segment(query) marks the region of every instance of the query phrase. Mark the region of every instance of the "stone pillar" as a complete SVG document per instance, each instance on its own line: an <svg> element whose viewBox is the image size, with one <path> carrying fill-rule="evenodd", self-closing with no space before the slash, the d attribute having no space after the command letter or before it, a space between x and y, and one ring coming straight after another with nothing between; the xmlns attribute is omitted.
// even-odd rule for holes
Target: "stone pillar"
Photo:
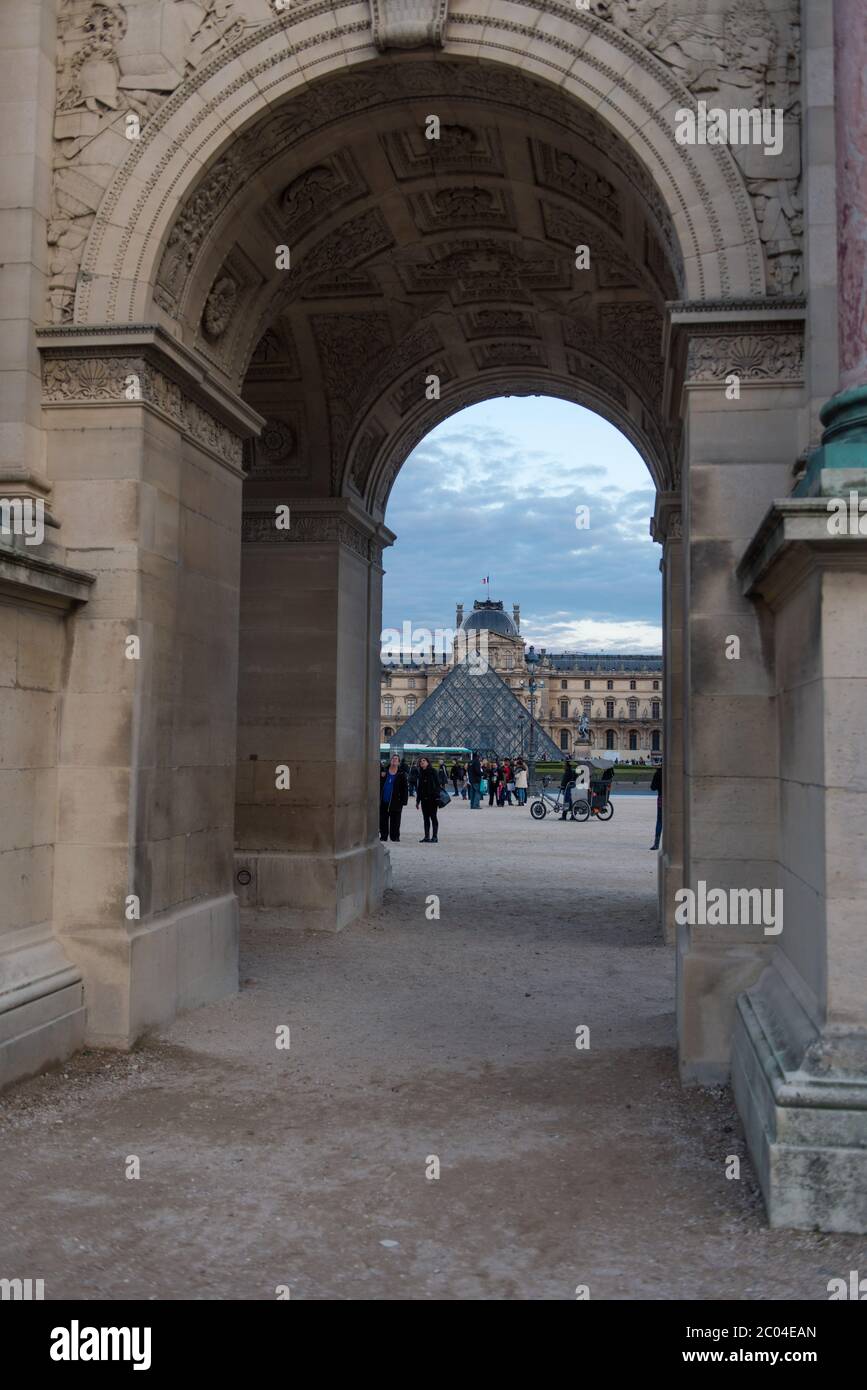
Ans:
<svg viewBox="0 0 867 1390"><path fill-rule="evenodd" d="M723 304L679 306L672 312L672 334L685 359L683 515L684 545L684 707L686 720L684 746L683 886L698 894L700 883L722 891L777 887L777 750L772 662L766 625L736 583L736 564L774 496L784 495L790 486L803 391L803 309L764 307L753 312ZM736 997L759 976L772 947L760 924L683 923L678 932L678 996L680 1069L683 1080L702 1084L724 1081L729 1074Z"/></svg>
<svg viewBox="0 0 867 1390"><path fill-rule="evenodd" d="M683 648L683 554L681 500L679 493L659 493L651 526L652 537L663 545L663 556L660 564L663 580L663 829L658 870L659 919L665 941L669 944L675 943L677 931L674 919L675 891L683 885L683 789L684 785Z"/></svg>
<svg viewBox="0 0 867 1390"><path fill-rule="evenodd" d="M236 876L241 903L262 908L280 908L280 921L288 926L336 930L375 908L381 900L386 864L378 836L379 684L383 545L392 542L393 535L346 498L284 500L272 506L258 498L244 509L236 832ZM276 505L289 507L288 525L277 525Z"/></svg>
<svg viewBox="0 0 867 1390"><path fill-rule="evenodd" d="M84 976L88 1040L126 1047L146 1028L166 1022L179 1010L227 994L237 982L237 902L232 890L242 438L258 430L260 418L239 400L208 382L195 357L157 329L141 328L122 334L60 327L40 333L49 470L69 561L96 576L87 606L70 622L58 742L57 807L53 916L55 934Z"/></svg>
<svg viewBox="0 0 867 1390"><path fill-rule="evenodd" d="M49 250L47 236L49 224L57 30L56 0L24 0L1 7L0 17L0 128L3 142L2 197L0 209L0 330L3 342L0 382L0 497L20 497L43 501L50 498L41 421L41 393L38 356L34 344L34 329L46 319Z"/></svg>
<svg viewBox="0 0 867 1390"><path fill-rule="evenodd" d="M854 490L867 491L867 266L867 91L863 77L867 60L867 10L859 0L833 0L834 101L836 150L837 274L837 320L839 371L838 393L829 400L819 414L825 429L821 447L811 455L805 475L796 487L796 496L836 496ZM830 25L831 9L826 5L824 16L814 22ZM827 227L827 237L833 246L833 227Z"/></svg>
<svg viewBox="0 0 867 1390"><path fill-rule="evenodd" d="M780 785L779 885L783 895L783 929L775 939L774 955L760 981L739 999L734 1038L733 1086L772 1225L867 1233L867 941L864 906L867 883L867 756L864 735L867 664L863 614L867 611L867 536L829 534L827 503L822 499L792 499L775 504L758 530L739 569L743 590L773 617L773 652L779 713Z"/></svg>
<svg viewBox="0 0 867 1390"><path fill-rule="evenodd" d="M830 26L833 13L838 271L839 392L819 412L826 431L792 497L775 503L757 530L739 567L742 592L754 601L765 626L774 675L780 756L778 865L785 920L767 971L738 1001L733 1050L733 1087L773 1226L867 1232L867 949L864 920L867 769L863 752L867 679L864 615L867 598L867 542L859 509L867 486L867 184L865 72L867 65L867 12L857 0L836 0L833 7L807 3L808 34L822 39L813 66L825 87L830 86ZM827 201L830 179L815 176L812 163L808 168L808 205ZM810 299L811 336L821 345L826 315Z"/></svg>

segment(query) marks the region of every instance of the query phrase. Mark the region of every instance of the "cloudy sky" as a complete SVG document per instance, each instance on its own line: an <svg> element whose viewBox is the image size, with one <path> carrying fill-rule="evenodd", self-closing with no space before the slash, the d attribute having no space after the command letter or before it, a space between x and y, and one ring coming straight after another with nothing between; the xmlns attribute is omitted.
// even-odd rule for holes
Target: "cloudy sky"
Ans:
<svg viewBox="0 0 867 1390"><path fill-rule="evenodd" d="M519 602L523 637L552 650L661 652L661 605L660 548L649 538L648 525L655 493L647 468L634 448L613 426L579 406L551 398L513 397L489 401L458 413L431 432L406 461L390 497L386 522L399 538L385 553L383 627L401 630L404 621L433 630L453 626L456 602L471 610L474 599L503 599L507 613ZM576 528L576 508L590 508L587 528ZM480 581L490 574L490 588Z"/></svg>

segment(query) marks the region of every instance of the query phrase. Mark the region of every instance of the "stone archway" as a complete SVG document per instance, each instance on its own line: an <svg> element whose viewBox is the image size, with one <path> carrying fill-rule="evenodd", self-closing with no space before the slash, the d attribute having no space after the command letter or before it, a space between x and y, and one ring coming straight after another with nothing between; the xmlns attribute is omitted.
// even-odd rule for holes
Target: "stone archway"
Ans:
<svg viewBox="0 0 867 1390"><path fill-rule="evenodd" d="M67 655L57 663L59 801L50 878L21 958L22 1036L32 1034L32 999L86 990L89 1037L117 1044L235 984L238 894L338 927L371 907L383 886L369 776L376 754L380 584L388 492L413 443L449 412L497 393L543 391L587 404L617 424L643 454L658 491L652 532L663 548L665 655L665 848L660 871L660 921L673 939L673 890L704 876L726 884L795 873L790 814L783 816L771 609L781 601L756 556L738 578L737 565L774 497L790 496L793 463L816 437L816 408L837 379L825 271L803 261L804 220L824 234L820 208L801 206L800 105L823 106L800 78L800 31L791 7L762 0L691 0L641 11L625 0L591 0L590 7L493 0L481 17L469 1L293 6L276 16L266 0L205 7L72 0L60 17L55 145L39 157L54 167L38 388L29 334L18 493L43 500L61 526L51 604L57 644L63 605L81 606L62 629ZM728 1074L736 1001L772 960L773 944L754 926L727 935L701 923L678 932L680 1054L686 1080L719 1080ZM788 143L773 172L749 151L674 141L675 114L711 94L723 106L772 104L784 111ZM810 945L810 904L800 898L786 978L819 1029L826 981ZM40 1017L45 1037L82 1028L81 1004ZM719 728L738 730L750 753L733 772ZM806 151L816 186L831 187L833 168L815 144ZM807 45L821 67L831 40L812 18ZM740 639L739 666L720 656L731 633ZM430 115L440 123L435 157L425 131Z"/></svg>
<svg viewBox="0 0 867 1390"><path fill-rule="evenodd" d="M667 643L677 649L685 620L679 587L685 382L715 391L734 357L757 386L772 378L799 389L798 304L765 298L778 266L758 215L764 201L727 147L672 142L673 113L699 89L672 46L614 7L550 15L533 4L488 15L482 34L461 4L451 6L440 49L403 28L398 45L380 12L342 24L317 7L219 35L167 101L143 104L141 130L86 225L74 295L54 299L57 326L42 335L50 450L69 451L74 427L99 448L112 406L149 452L172 451L182 544L219 549L220 561L181 559L173 608L144 594L135 620L152 630L162 660L148 669L174 697L146 726L153 745L136 753L211 808L206 826L197 807L178 828L209 862L191 865L180 892L167 888L160 820L156 786L135 811L133 882L145 888L137 950L147 953L182 919L185 940L221 934L229 952L234 931L231 816L225 803L228 738L207 772L200 723L222 727L233 696L231 567L237 562L239 490L244 492L236 839L248 900L284 906L323 926L345 924L376 901L382 879L370 797L381 554L387 496L401 463L420 436L458 407L499 393L544 391L588 404L618 425L644 456L659 493L655 534L665 542ZM679 672L669 661L666 883L684 874ZM744 68L722 20L708 39L722 87L770 81L770 48L761 73ZM698 1070L717 1067L733 997L727 984L715 989L721 1016L710 1047L705 1014L697 1022ZM75 166L76 116L74 90L65 94L61 144ZM166 721L173 741L192 751L193 769L168 772ZM215 615L228 602L229 623L191 634L198 604ZM58 928L79 960L89 956L74 915ZM275 785L275 766L295 769L291 803ZM762 958L741 950L736 987ZM158 513L168 498L160 481L145 488ZM208 667L222 674L202 692L198 677ZM143 405L114 386L132 380ZM427 140L429 115L439 122L439 141ZM140 1024L133 1005L124 1026L133 1035ZM727 957L711 952L712 969L727 971ZM281 507L292 513L290 527L274 525ZM591 268L577 267L580 247L589 249ZM188 652L197 639L203 659L197 669Z"/></svg>

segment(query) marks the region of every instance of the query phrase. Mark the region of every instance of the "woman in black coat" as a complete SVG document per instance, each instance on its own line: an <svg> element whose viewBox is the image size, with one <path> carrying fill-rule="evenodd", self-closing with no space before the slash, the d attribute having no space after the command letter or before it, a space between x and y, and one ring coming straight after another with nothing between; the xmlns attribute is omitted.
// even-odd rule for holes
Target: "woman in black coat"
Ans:
<svg viewBox="0 0 867 1390"><path fill-rule="evenodd" d="M438 813L440 786L438 774L426 757L422 756L419 763L419 771L416 792L416 807L421 807L425 832L421 843L438 842ZM429 834L432 828L433 834Z"/></svg>

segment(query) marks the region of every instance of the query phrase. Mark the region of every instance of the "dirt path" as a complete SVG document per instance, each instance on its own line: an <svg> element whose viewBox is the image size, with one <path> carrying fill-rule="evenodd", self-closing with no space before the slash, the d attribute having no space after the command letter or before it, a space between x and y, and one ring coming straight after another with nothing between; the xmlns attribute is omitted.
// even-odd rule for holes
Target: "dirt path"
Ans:
<svg viewBox="0 0 867 1390"><path fill-rule="evenodd" d="M611 825L531 824L526 811L446 809L439 846L418 845L420 816L410 810L394 858L396 887L379 915L337 936L286 932L276 915L247 926L239 996L190 1015L128 1056L86 1053L55 1074L16 1087L1 1102L2 1276L45 1278L47 1298L274 1298L277 1285L290 1285L292 1299L571 1299L582 1283L594 1298L827 1299L826 1281L865 1264L864 1239L768 1231L747 1161L738 1182L724 1179L725 1155L744 1153L739 1126L727 1091L681 1091L674 1066L673 955L656 940L652 799L620 797ZM141 1179L124 1178L128 1155L141 1158ZM590 1026L590 1051L575 1050L575 1031ZM440 920L424 915L429 894L440 896ZM274 1046L279 1026L291 1027L291 1049ZM439 1158L440 1179L427 1179L431 1155Z"/></svg>

